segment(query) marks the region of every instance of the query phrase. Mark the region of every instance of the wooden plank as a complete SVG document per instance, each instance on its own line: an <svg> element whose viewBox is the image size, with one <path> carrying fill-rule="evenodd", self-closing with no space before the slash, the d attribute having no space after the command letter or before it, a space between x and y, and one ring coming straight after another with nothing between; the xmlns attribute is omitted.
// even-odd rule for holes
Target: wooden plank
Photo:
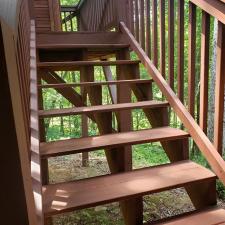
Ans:
<svg viewBox="0 0 225 225"><path fill-rule="evenodd" d="M144 11L145 5L144 0L140 1L140 29L141 41L141 45L144 50L145 48L145 33L146 35L145 26L145 9Z"/></svg>
<svg viewBox="0 0 225 225"><path fill-rule="evenodd" d="M184 102L184 0L179 0L178 3L178 72L177 77L178 89L177 93L179 98L181 101L182 102Z"/></svg>
<svg viewBox="0 0 225 225"><path fill-rule="evenodd" d="M160 3L160 68L161 74L162 74L164 78L166 74L165 73L165 56L166 58L165 51L165 0L161 0Z"/></svg>
<svg viewBox="0 0 225 225"><path fill-rule="evenodd" d="M189 2L189 50L188 48L189 51L188 56L189 54L188 63L188 108L190 113L194 118L195 116L195 83L196 71L195 67L196 59L196 7L193 3Z"/></svg>
<svg viewBox="0 0 225 225"><path fill-rule="evenodd" d="M24 117L24 112L22 98L21 88L19 80L18 63L16 56L16 45L15 34L12 29L1 17L0 22L0 103L0 114L1 118L0 139L2 146L1 160L0 169L2 173L1 176L1 190L3 194L1 196L1 201L4 206L1 209L1 223L6 224L21 224L25 225L32 224L37 225L38 223L35 208L32 186L32 179L26 179L31 177L30 162L29 158L30 156L30 149L29 140L26 134L26 121ZM12 10L16 6L16 2L13 3L8 1L1 1L0 6L0 14L4 17L1 13L2 9L2 4L8 6L12 5ZM9 19L13 19L14 15L9 14Z"/></svg>
<svg viewBox="0 0 225 225"><path fill-rule="evenodd" d="M157 15L157 0L152 0L152 31L153 41L152 46L153 50L152 48L153 56L153 62L156 67L158 67L158 33L157 29L158 31Z"/></svg>
<svg viewBox="0 0 225 225"><path fill-rule="evenodd" d="M209 52L210 32L210 15L203 11L202 18L202 24L201 43L201 63L200 82L200 126L205 133L207 134L208 113L208 90L209 70Z"/></svg>
<svg viewBox="0 0 225 225"><path fill-rule="evenodd" d="M173 128L167 127L160 127L162 128L157 128L146 130L118 133L110 134L94 137L81 138L77 139L73 139L58 141L46 143L41 143L41 151L42 157L53 157L57 156L83 152L88 151L92 151L104 148L112 148L120 146L129 145L133 145L152 142L161 141L175 140L187 138L189 137L189 134L181 130Z"/></svg>
<svg viewBox="0 0 225 225"><path fill-rule="evenodd" d="M151 3L150 5L150 0L146 0L146 51L147 55L151 58L151 21L150 12L151 8L150 10L151 6L150 8Z"/></svg>
<svg viewBox="0 0 225 225"><path fill-rule="evenodd" d="M135 3L135 36L137 41L139 42L140 38L140 31L139 27L140 29L139 14L139 0L136 0Z"/></svg>
<svg viewBox="0 0 225 225"><path fill-rule="evenodd" d="M218 26L218 30L217 51L217 57L216 74L215 95L215 107L214 128L214 145L217 150L221 156L223 153L223 128L224 108L224 95L225 75L225 62L224 64L225 56L225 41L224 43L225 37L225 25L219 22Z"/></svg>
<svg viewBox="0 0 225 225"><path fill-rule="evenodd" d="M213 208L211 209L207 209L203 211L197 212L191 214L186 216L182 216L176 219L174 219L160 223L155 223L155 225L185 225L189 224L194 225L221 225L225 224L225 210L223 209L217 208ZM145 225L150 225L151 223L147 224Z"/></svg>
<svg viewBox="0 0 225 225"><path fill-rule="evenodd" d="M168 38L168 61L169 79L168 81L170 86L174 91L174 29L174 2L173 0L169 0L168 3Z"/></svg>
<svg viewBox="0 0 225 225"><path fill-rule="evenodd" d="M224 0L221 0L224 2L222 2L218 0L189 0L192 2L204 11L211 15L224 24L225 24L225 9Z"/></svg>
<svg viewBox="0 0 225 225"><path fill-rule="evenodd" d="M49 32L43 33L45 32L37 33L37 48L50 48L56 46L61 48L65 48L67 46L97 46L104 45L102 46L112 45L110 46L116 45L120 46L126 45L127 47L127 42L124 36L118 32L66 32L68 33L62 32Z"/></svg>
<svg viewBox="0 0 225 225"><path fill-rule="evenodd" d="M177 163L137 170L120 174L104 176L97 178L92 178L87 180L51 185L45 186L43 187L44 201L44 207L45 217L70 211L117 201L146 195L174 188L181 187L202 181L213 180L215 179L215 175L210 171L195 163L190 161L183 161Z"/></svg>
<svg viewBox="0 0 225 225"><path fill-rule="evenodd" d="M47 69L57 71L67 71L76 70L82 67L87 66L104 66L123 65L127 65L138 64L141 62L138 60L118 60L114 61L80 61L62 62L43 62L37 63L38 68Z"/></svg>
<svg viewBox="0 0 225 225"><path fill-rule="evenodd" d="M87 107L82 107L63 109L41 110L39 112L39 116L40 118L59 117L64 116L75 115L91 113L96 113L111 112L115 112L134 109L155 108L167 107L169 106L167 102L161 102L153 100L151 101L145 101L134 103L124 103L108 105L91 106Z"/></svg>
<svg viewBox="0 0 225 225"><path fill-rule="evenodd" d="M149 59L145 52L143 51L138 43L129 31L124 23L121 22L120 25L121 31L126 34L132 48L136 53L141 60L143 64L160 89L165 96L170 105L174 110L186 128L190 133L195 142L211 166L213 170L222 182L225 185L225 163L223 159L219 154L216 149L208 138L202 130L198 125L182 103L173 91L165 81L160 73L154 65Z"/></svg>
<svg viewBox="0 0 225 225"><path fill-rule="evenodd" d="M106 49L104 48L113 49L118 49L130 47L126 44L76 44L78 43L71 44L65 41L64 44L53 44L55 43L47 44L42 44L38 46L38 49L43 49L47 50L54 49L54 50L59 49Z"/></svg>
<svg viewBox="0 0 225 225"><path fill-rule="evenodd" d="M150 84L154 81L151 79L134 79L130 80L110 80L103 82L105 81L99 82L89 82L71 83L67 83L51 84L39 85L39 88L61 88L72 87L95 86L101 86L105 85L107 86L116 85L120 85L124 83L131 84Z"/></svg>

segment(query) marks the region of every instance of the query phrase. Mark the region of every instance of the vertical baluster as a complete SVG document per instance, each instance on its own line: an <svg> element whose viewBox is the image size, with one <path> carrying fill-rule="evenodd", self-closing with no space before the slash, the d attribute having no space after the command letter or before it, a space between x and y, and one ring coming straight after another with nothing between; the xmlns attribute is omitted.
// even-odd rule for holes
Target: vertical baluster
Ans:
<svg viewBox="0 0 225 225"><path fill-rule="evenodd" d="M156 67L158 67L158 43L157 36L158 38L157 23L157 0L152 0L152 29L153 41L152 45L153 51L152 49L153 53L153 62Z"/></svg>
<svg viewBox="0 0 225 225"><path fill-rule="evenodd" d="M141 0L140 3L140 27L141 41L141 45L144 50L145 50L145 20L144 5L144 0Z"/></svg>
<svg viewBox="0 0 225 225"><path fill-rule="evenodd" d="M135 29L136 39L139 43L139 3L138 5L139 0L136 0L135 3Z"/></svg>
<svg viewBox="0 0 225 225"><path fill-rule="evenodd" d="M172 89L174 89L174 0L169 0L168 3L168 43L168 60L169 80L169 84Z"/></svg>
<svg viewBox="0 0 225 225"><path fill-rule="evenodd" d="M218 27L218 31L217 50L217 54L216 75L215 96L215 109L214 130L214 146L222 156L223 150L222 152L223 138L223 125L224 105L224 93L225 73L225 25L219 22Z"/></svg>
<svg viewBox="0 0 225 225"><path fill-rule="evenodd" d="M210 15L203 11L202 14L202 23L201 42L201 63L200 82L200 126L205 133L207 134L207 125L208 105L208 87L209 67L209 51L210 31Z"/></svg>
<svg viewBox="0 0 225 225"><path fill-rule="evenodd" d="M190 114L194 117L195 115L195 77L196 73L195 71L196 51L196 6L192 3L190 1L189 6L189 49L188 68L188 95L189 93L188 100L188 106Z"/></svg>
<svg viewBox="0 0 225 225"><path fill-rule="evenodd" d="M165 0L161 0L160 3L160 71L163 77L165 77Z"/></svg>
<svg viewBox="0 0 225 225"><path fill-rule="evenodd" d="M151 58L151 25L150 10L150 0L146 0L146 51L147 55Z"/></svg>
<svg viewBox="0 0 225 225"><path fill-rule="evenodd" d="M130 21L131 31L134 36L134 4L133 0L130 0Z"/></svg>
<svg viewBox="0 0 225 225"><path fill-rule="evenodd" d="M184 0L178 0L178 73L177 77L178 85L178 96L181 101L184 102Z"/></svg>

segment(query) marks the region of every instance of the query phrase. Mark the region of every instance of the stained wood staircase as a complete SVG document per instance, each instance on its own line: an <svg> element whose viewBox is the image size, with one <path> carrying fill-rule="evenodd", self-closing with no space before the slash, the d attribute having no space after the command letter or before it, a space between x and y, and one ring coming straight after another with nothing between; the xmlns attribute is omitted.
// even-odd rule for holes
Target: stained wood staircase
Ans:
<svg viewBox="0 0 225 225"><path fill-rule="evenodd" d="M170 127L168 119L169 111L169 102L153 100L152 86L153 80L141 80L139 66L140 60L130 60L130 46L124 35L118 32L92 33L37 33L37 46L38 60L37 65L39 82L42 78L47 84L39 83L39 115L41 136L40 153L42 161L43 207L45 218L64 213L119 201L125 218L130 217L126 221L126 225L143 224L143 196L181 187L185 188L197 211L169 220L163 220L156 224L163 224L174 225L178 224L207 225L225 224L225 211L216 207L216 177L213 172L189 160L188 143L190 134L184 130ZM47 160L52 157L93 151L105 148L107 160L112 174L83 180L52 184L48 184ZM45 118L60 117L70 115L86 115L97 124L100 136L76 138L51 142L46 142L45 132L43 122ZM135 170L132 167L132 145L147 143L160 142L171 163L163 165ZM53 88L73 104L74 108L44 110L41 92L45 88ZM94 81L94 66L108 67L106 66L116 66L117 79L100 82ZM132 116L131 111L135 109L142 109L151 125L151 129L134 131L132 127ZM116 87L116 102L111 105L102 105L102 85ZM67 83L58 76L56 71L80 71L80 83L71 84ZM83 96L75 92L73 87L81 87L88 95L91 105L87 106ZM112 127L112 113L115 113L119 128ZM132 91L138 101L131 103L131 95ZM109 60L113 55L117 60Z"/></svg>

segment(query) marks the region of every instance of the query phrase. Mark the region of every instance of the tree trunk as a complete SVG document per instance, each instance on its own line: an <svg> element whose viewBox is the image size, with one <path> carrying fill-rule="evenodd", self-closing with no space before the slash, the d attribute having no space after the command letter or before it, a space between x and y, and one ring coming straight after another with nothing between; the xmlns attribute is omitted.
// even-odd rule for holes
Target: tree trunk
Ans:
<svg viewBox="0 0 225 225"><path fill-rule="evenodd" d="M218 22L215 18L214 24L213 41L213 51L211 68L211 72L209 82L209 100L208 119L208 136L211 141L213 141L214 131L214 121L215 103L215 85L216 67L216 48L217 42L218 26Z"/></svg>

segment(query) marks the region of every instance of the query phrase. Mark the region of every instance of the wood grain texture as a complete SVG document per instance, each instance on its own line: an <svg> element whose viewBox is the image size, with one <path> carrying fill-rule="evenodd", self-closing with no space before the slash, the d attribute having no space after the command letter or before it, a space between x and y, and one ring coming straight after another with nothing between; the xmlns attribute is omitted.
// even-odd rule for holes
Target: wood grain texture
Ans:
<svg viewBox="0 0 225 225"><path fill-rule="evenodd" d="M168 107L168 103L166 102L153 101L155 100L151 101L145 101L134 103L124 103L108 105L91 106L87 107L81 107L62 109L42 110L39 111L39 117L41 118L58 117L65 116L82 114L93 113L114 112L136 109L152 108L156 109L154 108Z"/></svg>
<svg viewBox="0 0 225 225"><path fill-rule="evenodd" d="M89 151L93 151L99 149L106 148L110 148L127 145L132 145L145 143L152 142L174 140L189 138L189 134L181 130L173 128L167 127L160 127L162 128L157 128L146 130L135 131L118 133L110 134L99 136L83 138L58 141L46 143L41 143L41 151L42 157L51 157L55 156L64 155Z"/></svg>
<svg viewBox="0 0 225 225"><path fill-rule="evenodd" d="M82 67L97 66L101 66L126 65L138 64L141 62L138 60L117 60L115 61L82 61L64 62L43 62L37 63L38 68L43 69L48 69L52 71L65 71L78 70L82 68Z"/></svg>
<svg viewBox="0 0 225 225"><path fill-rule="evenodd" d="M150 84L154 81L150 79L141 79L123 80L115 80L109 79L109 76L106 76L106 80L108 81L96 82L87 82L73 83L69 83L51 84L39 85L39 88L59 88L74 87L78 87L87 86L85 87L92 86L117 86L122 84L125 83L130 84L128 85L135 84ZM106 69L104 66L103 69ZM107 73L106 73L104 74L109 74ZM107 69L109 69L108 67Z"/></svg>
<svg viewBox="0 0 225 225"><path fill-rule="evenodd" d="M214 128L214 145L217 150L221 156L223 153L223 126L224 106L224 92L225 86L224 88L225 82L225 62L224 64L225 56L225 42L224 44L225 37L225 25L219 22L218 27L218 32L217 49L217 53L216 74L215 95L215 107Z"/></svg>
<svg viewBox="0 0 225 225"><path fill-rule="evenodd" d="M49 216L78 209L89 207L132 198L162 191L174 188L181 187L202 181L203 180L211 180L215 179L215 175L211 172L203 167L189 161L185 161L177 163L139 170L108 176L104 176L97 178L73 182L45 186L43 187L45 216Z"/></svg>

